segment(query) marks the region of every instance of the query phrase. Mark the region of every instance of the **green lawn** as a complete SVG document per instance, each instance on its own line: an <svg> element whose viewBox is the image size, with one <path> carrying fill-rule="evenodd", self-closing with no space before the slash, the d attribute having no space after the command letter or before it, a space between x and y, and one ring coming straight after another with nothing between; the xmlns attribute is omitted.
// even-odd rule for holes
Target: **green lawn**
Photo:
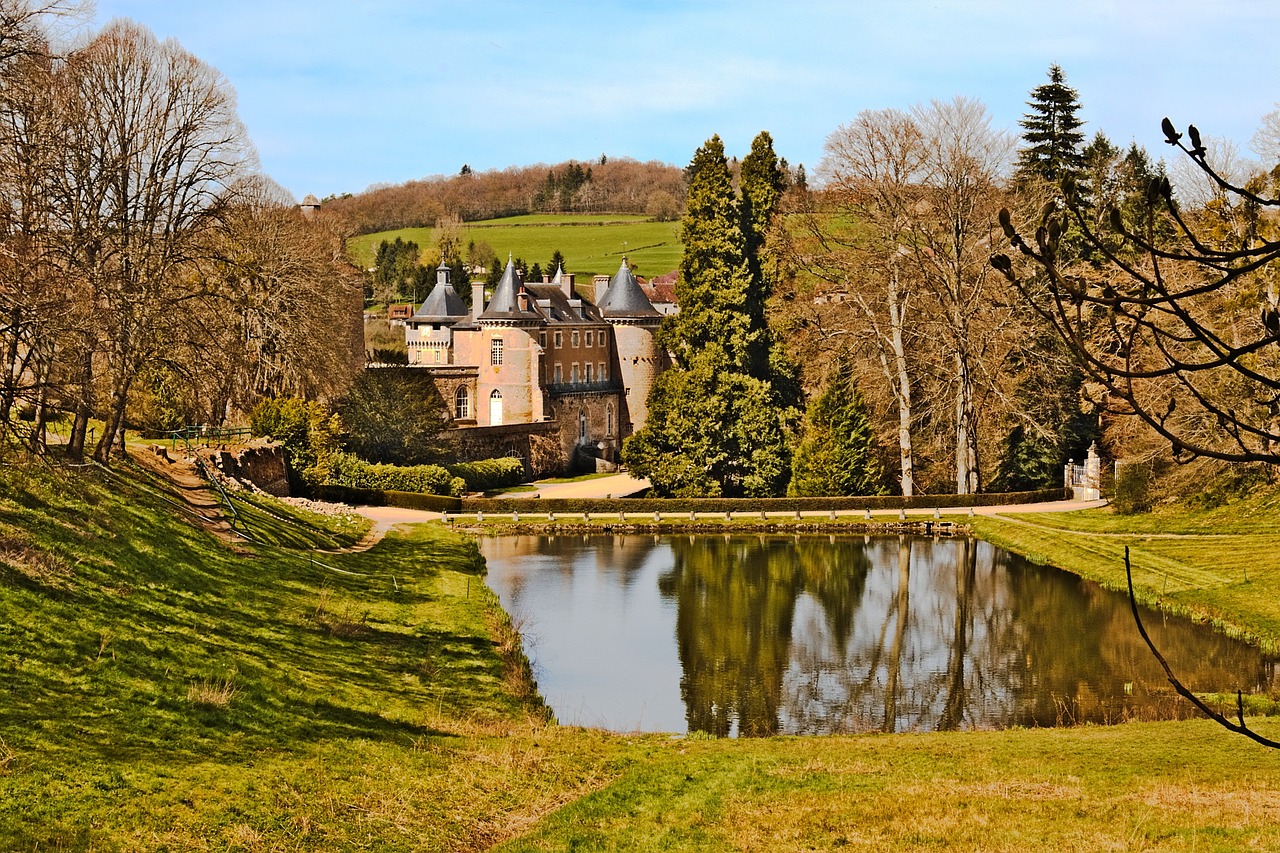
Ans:
<svg viewBox="0 0 1280 853"><path fill-rule="evenodd" d="M1045 730L723 741L662 736L621 736L548 724L510 622L483 583L483 565L473 540L434 524L401 529L367 552L316 553L315 546L351 541L358 533L347 520L287 511L267 500L253 506L274 524L269 544L223 542L187 523L172 486L125 463L113 475L32 464L0 467L0 850L151 851L387 850L394 851L551 850L1280 850L1280 775L1276 755L1201 721ZM1184 572L1180 594L1219 593L1234 586L1203 540L1151 539L1142 545ZM1034 526L992 520L990 530L1032 533L1059 559L1058 543L1080 539L1105 557L1120 544L1107 537L1077 537L1064 529L1114 530L1103 513L1032 518ZM1249 568L1251 596L1233 599L1237 621L1253 621L1278 584L1261 555ZM1241 563L1242 529L1221 540L1224 567ZM1258 731L1280 737L1280 719L1255 719Z"/></svg>
<svg viewBox="0 0 1280 853"><path fill-rule="evenodd" d="M530 263L546 264L555 250L559 249L566 259L567 270L576 273L578 283L589 285L591 274L611 275L618 270L624 251L640 276L649 277L665 274L677 268L683 249L679 236L679 222L656 222L642 216L528 215L463 224L463 243L473 240L487 242L504 263L509 253ZM383 240L394 241L397 236L425 248L433 243L432 228L410 228L358 236L348 239L348 252L360 268L371 268L378 244Z"/></svg>

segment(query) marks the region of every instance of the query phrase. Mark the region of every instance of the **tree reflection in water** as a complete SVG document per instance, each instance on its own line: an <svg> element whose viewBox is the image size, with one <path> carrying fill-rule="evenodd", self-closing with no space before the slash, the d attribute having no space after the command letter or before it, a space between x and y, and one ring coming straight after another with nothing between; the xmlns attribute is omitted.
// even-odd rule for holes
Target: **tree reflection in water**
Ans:
<svg viewBox="0 0 1280 853"><path fill-rule="evenodd" d="M678 688L688 729L723 736L1041 726L1184 715L1189 707L1177 700L1134 628L1125 598L1065 573L1032 565L979 540L912 537L742 536L630 537L620 541L610 537L517 539L485 548L499 593L524 599L532 584L559 584L550 606L572 610L568 581L575 570L614 577L624 586L655 582L673 622L677 660L671 662L671 688L654 680L654 691ZM1252 648L1185 621L1148 616L1152 637L1194 691L1258 691L1274 684L1274 662ZM573 630L570 613L534 614L542 629ZM620 595L624 610L647 600L633 589ZM609 642L600 636L581 636L569 643L589 647ZM593 611L589 630L598 634L610 620ZM512 559L519 566L505 582L499 566ZM634 624L640 617L634 612L612 620Z"/></svg>

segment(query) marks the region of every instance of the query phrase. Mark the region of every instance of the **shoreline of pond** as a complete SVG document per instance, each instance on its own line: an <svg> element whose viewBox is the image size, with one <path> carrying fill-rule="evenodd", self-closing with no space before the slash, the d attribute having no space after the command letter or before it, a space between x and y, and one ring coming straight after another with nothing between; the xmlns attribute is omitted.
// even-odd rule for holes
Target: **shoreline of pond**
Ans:
<svg viewBox="0 0 1280 853"><path fill-rule="evenodd" d="M578 535L582 534L615 535L655 535L782 534L887 535L938 536L942 537L973 536L972 525L943 520L884 522L799 521L787 524L774 522L706 520L702 521L646 522L564 521L536 522L488 519L463 524L447 518L446 523L457 532L478 535Z"/></svg>

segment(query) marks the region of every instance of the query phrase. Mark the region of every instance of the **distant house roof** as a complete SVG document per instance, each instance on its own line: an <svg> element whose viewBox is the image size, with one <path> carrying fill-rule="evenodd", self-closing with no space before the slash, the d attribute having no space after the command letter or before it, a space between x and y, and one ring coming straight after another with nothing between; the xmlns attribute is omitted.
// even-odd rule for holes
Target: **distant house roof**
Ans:
<svg viewBox="0 0 1280 853"><path fill-rule="evenodd" d="M315 207L319 207L322 203L312 194L307 194L304 198L301 203L302 206Z"/></svg>
<svg viewBox="0 0 1280 853"><path fill-rule="evenodd" d="M656 318L661 316L639 285L624 258L619 270L612 279L603 297L600 298L598 306L601 314L606 318Z"/></svg>

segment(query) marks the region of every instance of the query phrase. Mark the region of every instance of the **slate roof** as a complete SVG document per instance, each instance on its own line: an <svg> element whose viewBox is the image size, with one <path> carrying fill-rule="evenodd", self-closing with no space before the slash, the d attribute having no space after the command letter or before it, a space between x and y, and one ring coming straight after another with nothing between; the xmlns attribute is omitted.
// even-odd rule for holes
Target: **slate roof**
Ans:
<svg viewBox="0 0 1280 853"><path fill-rule="evenodd" d="M619 270L612 279L598 306L601 314L606 318L658 318L662 316L654 307L639 285L624 258Z"/></svg>
<svg viewBox="0 0 1280 853"><path fill-rule="evenodd" d="M513 265L513 262L509 259L502 276L487 306L478 320L533 321L541 319L540 314L530 306L529 310L520 310L518 295L525 287Z"/></svg>
<svg viewBox="0 0 1280 853"><path fill-rule="evenodd" d="M418 310L411 319L418 322L443 323L455 321L466 317L468 313L466 307L453 289L452 285L446 282L436 285Z"/></svg>

